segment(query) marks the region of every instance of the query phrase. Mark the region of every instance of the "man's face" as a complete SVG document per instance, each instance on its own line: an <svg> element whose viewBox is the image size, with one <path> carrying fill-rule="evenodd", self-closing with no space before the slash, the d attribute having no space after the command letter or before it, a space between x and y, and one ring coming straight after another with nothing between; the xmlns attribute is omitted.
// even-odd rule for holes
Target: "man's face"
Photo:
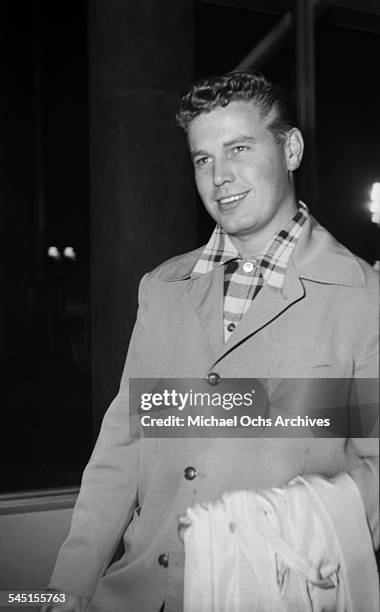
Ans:
<svg viewBox="0 0 380 612"><path fill-rule="evenodd" d="M253 103L246 101L234 101L224 108L220 107L208 113L202 114L191 122L188 129L188 139L195 170L195 179L200 196L211 217L230 235L238 237L264 233L278 225L278 221L294 209L295 203L294 194L289 177L289 170L293 169L288 144L277 141L267 126L272 118L271 114L263 119Z"/></svg>

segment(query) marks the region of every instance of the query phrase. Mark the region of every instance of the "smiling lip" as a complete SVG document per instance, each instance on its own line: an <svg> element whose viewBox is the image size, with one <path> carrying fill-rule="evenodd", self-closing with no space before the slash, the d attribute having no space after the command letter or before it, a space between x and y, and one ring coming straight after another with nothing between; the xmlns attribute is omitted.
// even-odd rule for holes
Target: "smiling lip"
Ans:
<svg viewBox="0 0 380 612"><path fill-rule="evenodd" d="M247 191L242 193L224 197L220 198L217 199L218 204L221 205L227 205L232 204L238 202L244 198L249 192L250 191Z"/></svg>

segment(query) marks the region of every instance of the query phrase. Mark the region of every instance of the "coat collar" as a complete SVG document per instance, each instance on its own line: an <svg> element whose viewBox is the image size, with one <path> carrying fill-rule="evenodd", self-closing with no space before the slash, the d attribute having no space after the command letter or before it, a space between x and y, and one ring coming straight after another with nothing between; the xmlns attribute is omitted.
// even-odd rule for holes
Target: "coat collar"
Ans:
<svg viewBox="0 0 380 612"><path fill-rule="evenodd" d="M365 275L357 259L345 247L335 240L331 234L311 216L306 222L292 257L293 264L298 277L320 283L356 287L365 287ZM204 248L201 247L193 251L176 257L163 264L159 276L162 281L176 281L189 279L192 271Z"/></svg>

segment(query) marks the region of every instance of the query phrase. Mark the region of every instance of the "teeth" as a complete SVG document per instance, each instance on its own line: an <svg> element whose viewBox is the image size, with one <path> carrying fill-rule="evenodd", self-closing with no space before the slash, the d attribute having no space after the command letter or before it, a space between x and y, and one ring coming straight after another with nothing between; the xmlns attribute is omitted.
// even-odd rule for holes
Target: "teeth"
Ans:
<svg viewBox="0 0 380 612"><path fill-rule="evenodd" d="M243 198L249 192L244 192L244 193L222 198L218 200L219 204L226 204L234 202L239 200Z"/></svg>

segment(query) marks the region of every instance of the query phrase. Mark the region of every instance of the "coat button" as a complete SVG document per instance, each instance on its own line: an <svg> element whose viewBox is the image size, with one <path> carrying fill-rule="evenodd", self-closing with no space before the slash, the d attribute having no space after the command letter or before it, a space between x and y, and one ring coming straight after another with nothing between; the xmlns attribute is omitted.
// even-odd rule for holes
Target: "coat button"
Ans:
<svg viewBox="0 0 380 612"><path fill-rule="evenodd" d="M158 560L159 565L160 565L163 567L167 568L169 563L169 556L167 553L163 553L159 555Z"/></svg>
<svg viewBox="0 0 380 612"><path fill-rule="evenodd" d="M184 471L184 477L188 480L192 480L196 478L197 474L197 470L193 467L188 466Z"/></svg>
<svg viewBox="0 0 380 612"><path fill-rule="evenodd" d="M233 332L234 331L236 326L235 323L232 322L228 324L227 329L229 332Z"/></svg>
<svg viewBox="0 0 380 612"><path fill-rule="evenodd" d="M208 373L207 380L209 384L209 385L214 386L218 385L221 379L220 378L219 374L215 372Z"/></svg>

